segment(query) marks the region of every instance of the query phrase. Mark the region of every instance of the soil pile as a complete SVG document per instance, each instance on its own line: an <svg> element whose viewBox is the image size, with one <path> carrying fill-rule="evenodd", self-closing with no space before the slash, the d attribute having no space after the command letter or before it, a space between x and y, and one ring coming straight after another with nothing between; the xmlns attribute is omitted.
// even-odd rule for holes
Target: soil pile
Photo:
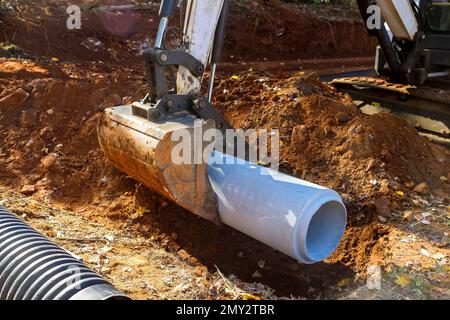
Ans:
<svg viewBox="0 0 450 320"><path fill-rule="evenodd" d="M97 121L101 111L106 108L122 104L123 100L131 101L144 95L144 80L137 77L130 81L131 70L119 68L113 71L101 66L97 68L90 66L89 72L81 66L39 66L40 73L35 73L38 67L32 63L23 65L13 61L7 61L1 65L0 71L8 72L14 80L13 86L9 78L1 78L0 82L5 89L0 96L0 177L2 181L28 194L33 194L41 199L56 199L64 203L67 208L73 208L90 203L102 194L104 187L111 185L104 176L114 170L107 164L100 151L97 139ZM76 80L84 76L87 80ZM38 76L33 80L27 79Z"/></svg>
<svg viewBox="0 0 450 320"><path fill-rule="evenodd" d="M407 225L397 213L419 194L424 200L415 209L428 200L449 195L449 151L429 142L403 121L388 114L362 116L349 97L338 93L312 75L280 71L285 62L274 61L268 73L250 71L219 78L215 104L236 128L256 128L279 129L281 133L281 170L297 177L333 188L342 195L349 211L349 225L341 245L334 256L326 262L310 266L303 265L234 230L202 220L153 193L113 168L105 159L98 145L96 127L102 109L143 98L146 90L142 58L137 54L146 36L138 30L155 31L157 27L156 10L138 10L131 15L127 31L108 27L125 18L112 13L105 18L83 6L83 31L66 32L66 0L42 1L46 6L29 6L0 17L0 41L13 43L32 54L23 55L18 47L11 50L18 59L0 58L0 184L43 202L49 207L70 209L119 233L130 229L201 271L199 277L207 278L219 268L225 274L233 274L248 282L261 282L275 289L277 295L317 298L336 287L343 278L352 279L376 261L382 261L388 253L385 240L392 232L392 228ZM234 1L225 48L225 60L247 59L295 59L320 55L348 55L371 51L363 25L353 19L330 20L318 15L304 14L276 1ZM338 70L344 62L339 59L328 65L320 61L314 66ZM243 70L243 65L228 64L229 70ZM257 66L265 70L269 65L258 61ZM130 244L131 250L140 252L140 247ZM153 275L160 266L150 268Z"/></svg>
<svg viewBox="0 0 450 320"><path fill-rule="evenodd" d="M255 281L255 271L260 261L270 261L262 271L264 283L277 290L277 294L313 297L345 275L351 277L354 272L363 272L370 261L383 259L385 252L383 238L389 234L390 226L377 224L375 217L380 214L379 209L387 207L388 214L407 197L419 183L426 182L433 193L440 189L443 193L448 192L448 185L440 179L449 167L449 153L443 148L430 143L404 122L388 114L368 117L361 115L349 97L338 93L312 76L274 74L270 76L248 72L222 80L216 91L216 104L236 128L279 128L281 133L281 170L307 180L334 188L343 195L350 214L350 225L336 254L325 264L304 266L248 237L226 227L219 227L200 219L144 188L112 167L103 156L98 144L96 129L99 116L104 108L141 98L145 92L145 79L126 68L110 69L103 64L83 65L58 64L40 65L6 60L0 64L0 73L10 75L0 78L0 183L53 206L74 210L92 219L119 229L125 224L157 242L169 252L174 252L193 265L214 270L216 264L225 274L235 274L245 281ZM403 198L397 197L398 190L406 193Z"/></svg>
<svg viewBox="0 0 450 320"><path fill-rule="evenodd" d="M217 90L219 94L216 101L218 107L234 127L245 129L253 128L280 129L280 170L305 180L332 188L341 193L349 213L349 226L340 247L329 261L341 262L363 273L370 261L381 261L384 257L385 251L383 238L390 233L390 227L376 222L394 219L394 214L400 217L400 224L405 224L401 220L401 209L409 204L413 195L443 198L444 203L450 191L447 180L450 170L450 154L447 148L431 143L406 122L388 113L369 116L361 114L349 96L339 93L332 87L319 81L315 75L300 73L292 75L280 74L270 77L251 71L223 80Z"/></svg>
<svg viewBox="0 0 450 320"><path fill-rule="evenodd" d="M448 176L450 165L450 154L446 148L431 143L406 122L392 115L385 113L369 116L361 114L349 96L339 93L332 87L319 81L314 74L279 75L281 79L269 78L254 72L249 72L223 80L218 89L217 105L234 127L245 129L254 128L279 129L281 138L281 169L292 175L332 188L342 193L350 195L353 200L358 201L363 197L367 198L365 202L378 194L391 194L396 191L411 192L421 183L426 183L438 196L450 190L448 184L440 178Z"/></svg>

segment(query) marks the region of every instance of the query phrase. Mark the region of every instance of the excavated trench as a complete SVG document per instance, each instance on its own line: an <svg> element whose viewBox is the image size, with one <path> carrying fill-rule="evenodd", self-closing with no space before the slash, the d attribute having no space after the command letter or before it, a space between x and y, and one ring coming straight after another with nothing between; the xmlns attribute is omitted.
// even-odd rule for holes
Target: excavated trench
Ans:
<svg viewBox="0 0 450 320"><path fill-rule="evenodd" d="M118 229L129 226L147 238L152 238L168 251L184 255L189 263L196 266L205 266L213 273L217 267L225 274L234 274L245 281L263 283L275 289L278 296L327 297L340 280L364 274L371 261L382 260L385 254L384 238L389 235L391 226L379 223L380 209L386 201L393 211L401 205L393 191L409 192L419 183L425 182L435 191L449 195L448 185L439 178L447 175L450 164L449 152L419 136L415 130L404 122L388 114L369 116L361 115L348 96L341 95L309 74L292 71L300 68L290 66L284 70L272 66L268 71L254 72L241 64L227 63L233 73L224 72L217 81L215 104L236 128L281 129L281 171L334 189L342 195L349 212L349 224L341 244L335 254L325 262L312 265L304 265L230 228L204 221L151 192L113 168L103 156L98 143L96 127L102 111L106 108L142 98L146 91L144 73L139 57L129 55L134 41L118 41L98 29L99 22L96 18L86 20L87 33L99 37L111 50L99 53L79 48L79 44L87 34L77 33L62 37L57 31L57 19L47 21L39 28L18 24L17 20L9 20L5 33L10 41L15 33L17 43L28 51L48 57L29 60L4 59L0 61L0 185L23 193L51 206L71 210L87 218ZM322 19L304 17L281 11L272 4L270 10L252 24L246 24L248 11L241 13L231 23L231 33L226 46L227 60L236 55L257 60L274 57L286 59L311 58L318 53L367 54L372 43L362 32L363 27L354 22L324 24L324 33L335 31L332 43L320 38L312 42L309 35L299 40L297 27L315 32ZM264 49L255 50L247 36L252 34L256 36L266 35ZM281 12L297 24L262 24L264 20L277 21ZM341 69L342 64L349 65L348 59L331 59L329 70ZM41 38L44 28L52 42L45 48L35 40ZM345 42L360 45L357 49L343 46L342 36L346 38ZM303 56L293 56L293 52L301 51L307 47L309 51ZM134 27L151 29L157 27L138 24ZM242 33L241 24L252 29ZM254 66L264 68L264 62L257 62ZM143 34L134 34L135 39L141 39ZM282 31L285 36L276 36ZM355 40L349 41L348 34Z"/></svg>
<svg viewBox="0 0 450 320"><path fill-rule="evenodd" d="M279 296L301 296L311 298L325 295L343 277L352 278L357 273L364 273L369 261L383 256L382 238L389 234L389 226L377 224L377 210L373 203L384 191L372 187L368 180L375 178L392 183L394 175L400 181L427 179L436 188L440 186L439 178L448 165L448 152L426 141L404 122L389 115L367 117L360 114L347 96L342 96L313 77L302 74L279 75L242 72L236 77L223 77L217 90L216 104L234 126L241 128L279 128L281 132L281 170L292 175L333 188L342 194L349 211L349 226L336 253L326 262L308 266L300 264L288 257L226 226L218 226L198 218L139 185L110 166L103 156L98 144L96 127L100 114L105 107L116 105L131 92L135 92L135 96L124 99L138 99L145 90L142 77L135 77L134 87L124 85L130 83L128 70L120 68L108 75L98 70L104 77L97 77L84 81L62 79L53 71L43 68L38 79L27 79L39 75L37 65L24 65L11 61L2 63L2 72L15 70L15 78L6 79L8 99L3 100L0 122L0 178L1 184L53 205L75 211L90 218L118 228L127 224L146 237L152 237L169 252L188 251L190 264L207 267L213 273L216 265L224 274L234 274L245 281L259 281L275 289ZM255 278L255 267L262 261L266 262L260 273L262 278ZM428 163L426 169L421 165L423 161ZM63 72L74 71L70 67Z"/></svg>

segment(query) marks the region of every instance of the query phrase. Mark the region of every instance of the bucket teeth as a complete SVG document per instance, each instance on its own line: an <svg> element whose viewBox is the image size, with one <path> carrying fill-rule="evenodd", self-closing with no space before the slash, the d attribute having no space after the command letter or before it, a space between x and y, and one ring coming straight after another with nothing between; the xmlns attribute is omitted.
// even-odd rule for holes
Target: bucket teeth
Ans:
<svg viewBox="0 0 450 320"><path fill-rule="evenodd" d="M366 77L348 77L335 79L330 84L337 85L341 84L346 85L354 85L366 87L371 88L386 90L396 92L407 95L411 93L416 87L412 85L406 85L394 83L389 82L383 79L378 78Z"/></svg>

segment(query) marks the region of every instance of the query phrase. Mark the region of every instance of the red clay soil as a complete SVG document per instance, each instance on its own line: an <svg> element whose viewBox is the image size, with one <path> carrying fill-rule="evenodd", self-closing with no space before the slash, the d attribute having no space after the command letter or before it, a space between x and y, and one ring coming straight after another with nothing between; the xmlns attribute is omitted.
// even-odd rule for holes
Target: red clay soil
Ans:
<svg viewBox="0 0 450 320"><path fill-rule="evenodd" d="M280 128L282 137L281 170L298 177L334 188L342 194L349 210L349 226L339 249L327 263L305 266L232 229L202 220L146 189L113 168L103 156L98 144L96 129L97 121L104 108L142 98L145 92L145 80L140 58L135 55L134 42L125 42L107 32L98 30L97 24L88 19L82 32L67 33L58 27L64 16L56 5L50 4L50 13L61 17L57 19L40 18L44 28L21 23L7 24L4 30L10 42L15 33L15 43L35 54L67 60L74 59L77 63L63 63L55 59L25 60L4 59L0 61L0 183L55 206L73 210L92 219L121 229L125 224L133 227L147 237L154 237L166 250L176 252L194 265L205 266L214 272L216 264L224 274L234 274L246 281L259 281L274 288L278 295L293 295L315 298L342 278L365 270L369 259L383 259L383 237L389 233L389 227L376 224L377 202L386 200L391 209L401 205L393 192L402 190L407 196L418 183L426 182L436 196L449 194L449 187L439 177L447 176L450 166L449 151L430 143L404 122L388 114L382 114L370 117L361 115L349 97L341 95L312 76L283 72L256 73L249 71L232 78L223 78L216 91L216 104L234 126L241 128ZM291 35L298 31L293 26L307 23L303 19L290 21L282 36L273 39L284 55L294 58L286 50L296 38L299 44L296 50L303 52L305 41ZM115 51L96 53L80 48L80 41L94 35ZM272 57L273 49L270 43L258 48L248 45L248 57ZM245 47L252 32L231 33L227 50L234 48L233 41ZM333 47L319 37L317 43L311 42L309 54L334 51ZM256 28L264 34L268 24L260 22ZM299 33L300 38L313 39L310 33ZM260 260L267 262L262 270L257 266ZM289 12L278 11L280 16L289 18ZM341 55L351 49L342 44ZM262 279L251 277L259 269ZM352 43L360 43L355 31ZM278 2L270 1L267 8L273 8ZM43 42L46 33L51 42ZM154 25L144 18L145 25ZM281 39L288 39L285 48Z"/></svg>
<svg viewBox="0 0 450 320"><path fill-rule="evenodd" d="M335 189L342 193L357 194L366 193L369 197L392 188L406 192L423 181L430 185L432 190L449 191L448 185L439 178L447 175L450 165L449 153L446 149L431 143L419 135L414 128L398 118L386 113L369 116L362 115L349 96L338 93L330 86L320 82L314 74L275 75L269 78L254 71L241 74L238 79L233 77L222 82L218 88L217 105L234 127L246 129L251 128L280 128L282 166L289 173ZM381 188L375 188L369 180L378 180Z"/></svg>
<svg viewBox="0 0 450 320"><path fill-rule="evenodd" d="M224 79L217 89L217 104L235 127L280 128L283 143L281 148L282 170L299 177L334 188L343 195L350 213L350 226L338 251L327 263L305 266L232 229L202 220L149 191L110 166L103 156L98 144L96 130L97 121L103 108L122 103L122 98L132 93L134 99L142 97L145 89L143 77L134 76L125 68L110 69L104 65L63 65L39 66L32 63L24 64L7 60L0 64L1 83L0 102L0 183L57 207L74 210L95 220L121 228L124 224L131 225L146 236L156 238L163 247L184 257L192 264L207 267L213 271L216 264L225 274L235 274L244 280L251 281L259 261L266 261L260 281L274 288L279 295L296 295L314 298L344 276L350 277L356 272L364 272L369 259L383 259L383 237L389 233L389 227L379 225L373 220L377 213L373 202L380 196L388 197L391 206L397 205L392 190L403 190L407 194L414 185L427 180L433 190L449 191L438 179L449 167L449 152L428 142L404 122L389 115L368 116L360 115L350 99L337 93L331 88L312 77L273 74L267 78L254 73L239 74L239 80ZM355 218L363 212L366 218L360 220ZM369 180L376 180L380 182L374 187ZM403 185L412 181L409 189Z"/></svg>
<svg viewBox="0 0 450 320"><path fill-rule="evenodd" d="M226 61L230 56L239 57L245 60L265 59L270 60L290 60L302 58L336 57L373 55L373 50L375 43L373 39L368 37L366 29L359 14L349 9L340 10L332 7L321 7L315 15L311 15L311 11L301 10L293 6L289 6L277 0L264 1L248 1L236 2L231 11L225 49Z"/></svg>
<svg viewBox="0 0 450 320"><path fill-rule="evenodd" d="M142 86L143 79L127 79L127 71L117 68L109 75L105 72L87 80L74 80L90 70L78 65L76 69L61 67L60 74L73 74L70 80L62 79L55 73L35 74L37 65L29 64L16 73L11 72L8 77L0 78L1 88L9 88L0 93L1 104L0 125L0 183L53 206L74 210L94 220L119 228L126 224L133 227L147 237L152 237L170 252L176 252L194 265L205 266L214 272L216 264L225 274L236 274L239 278L250 281L262 281L272 286L281 295L290 295L314 297L327 287L331 286L344 274L352 275L352 271L339 263L330 265L324 263L313 266L304 266L248 237L225 226L218 226L198 218L139 185L110 166L102 154L97 141L96 128L98 118L102 108L122 103L120 97L132 92L138 92L134 98L141 98L140 88L133 89L132 81ZM260 260L268 261L262 274L264 279L252 278ZM11 71L17 62L6 62L1 63L0 72L5 76L4 69ZM15 95L23 95L27 97L21 105L16 103ZM33 81L30 77L39 77Z"/></svg>
<svg viewBox="0 0 450 320"><path fill-rule="evenodd" d="M293 60L301 58L365 56L374 54L375 41L369 38L359 16L349 9L341 10L330 8L321 9L322 16L312 14L275 0L265 1L234 1L231 10L225 44L224 61L257 60ZM65 11L68 5L66 0L40 1L41 5L21 5L17 14L7 14L1 18L0 42L10 42L34 54L68 60L101 61L127 64L140 61L139 50L144 40L155 36L158 27L157 8L136 11L99 13L94 11L93 1L71 1L70 4L79 4L82 9L82 30L68 31L66 25L67 15ZM86 50L87 41L90 37L103 43L97 50ZM137 2L136 1L96 1L98 5L115 5ZM177 17L172 22L177 27Z"/></svg>
<svg viewBox="0 0 450 320"><path fill-rule="evenodd" d="M383 237L389 234L389 226L376 224L377 216L391 220L391 213L402 206L404 197L398 197L400 191L408 198L417 186L425 183L435 197L444 198L450 193L449 184L442 178L450 175L450 153L447 148L431 143L406 122L387 113L368 116L361 114L348 95L338 94L334 88L317 80L314 74L271 75L249 72L222 81L218 89L216 104L234 127L245 129L254 128L279 129L281 138L281 171L334 189L342 195L349 213L349 226L339 249L328 261L342 263L359 272L363 271L369 260L381 260L383 256Z"/></svg>

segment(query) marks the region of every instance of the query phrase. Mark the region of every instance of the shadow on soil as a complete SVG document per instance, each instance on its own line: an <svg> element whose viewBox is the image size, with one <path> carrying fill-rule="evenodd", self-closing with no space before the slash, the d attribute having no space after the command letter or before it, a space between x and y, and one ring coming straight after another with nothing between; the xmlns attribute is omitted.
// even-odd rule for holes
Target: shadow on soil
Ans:
<svg viewBox="0 0 450 320"><path fill-rule="evenodd" d="M146 215L137 222L142 226L149 226L164 234L171 235L169 242L165 247L169 251L185 250L192 258L194 264L197 260L212 272L216 272L216 265L221 272L227 275L233 274L247 282L260 282L274 289L277 296L298 296L312 299L322 296L342 279L354 276L354 271L340 263L329 264L319 263L312 265L304 265L285 255L257 241L242 233L224 225L218 226L208 221L203 220L170 203L161 213ZM261 279L254 276L256 270L261 274Z"/></svg>

